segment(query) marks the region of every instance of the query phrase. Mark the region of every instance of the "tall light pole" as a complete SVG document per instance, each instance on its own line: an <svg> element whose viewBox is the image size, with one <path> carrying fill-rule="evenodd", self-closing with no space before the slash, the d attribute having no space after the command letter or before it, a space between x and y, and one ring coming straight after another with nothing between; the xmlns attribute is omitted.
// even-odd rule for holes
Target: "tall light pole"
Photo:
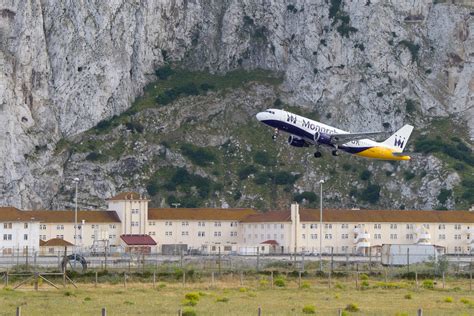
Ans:
<svg viewBox="0 0 474 316"><path fill-rule="evenodd" d="M76 261L77 243L77 210L78 212L77 201L78 183L80 179L78 178L74 178L73 181L75 184L75 204L74 223L74 264L75 266Z"/></svg>
<svg viewBox="0 0 474 316"><path fill-rule="evenodd" d="M319 181L320 185L320 249L319 253L320 265L320 270L322 273L322 243L323 235L322 231L323 219L322 205L323 201L323 190L322 192L324 180L321 180Z"/></svg>

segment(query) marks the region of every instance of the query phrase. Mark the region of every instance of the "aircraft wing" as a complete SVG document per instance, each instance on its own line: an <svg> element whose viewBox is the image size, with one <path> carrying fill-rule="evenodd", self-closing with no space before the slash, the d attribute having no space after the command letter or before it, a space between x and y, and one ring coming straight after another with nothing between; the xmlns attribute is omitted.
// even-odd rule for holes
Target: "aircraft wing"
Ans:
<svg viewBox="0 0 474 316"><path fill-rule="evenodd" d="M369 132L367 133L355 133L335 134L330 134L331 142L331 143L339 145L352 141L363 139L374 136L386 135L388 133L384 132Z"/></svg>

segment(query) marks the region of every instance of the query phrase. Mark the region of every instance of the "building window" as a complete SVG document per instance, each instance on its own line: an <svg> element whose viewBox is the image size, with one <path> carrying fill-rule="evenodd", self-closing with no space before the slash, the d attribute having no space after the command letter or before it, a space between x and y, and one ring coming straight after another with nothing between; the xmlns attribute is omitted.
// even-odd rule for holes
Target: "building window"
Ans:
<svg viewBox="0 0 474 316"><path fill-rule="evenodd" d="M221 236L221 232L219 231L215 231L214 233L214 237L220 237Z"/></svg>
<svg viewBox="0 0 474 316"><path fill-rule="evenodd" d="M461 230L461 224L455 224L454 227L455 230Z"/></svg>
<svg viewBox="0 0 474 316"><path fill-rule="evenodd" d="M254 239L257 239L258 238L258 234L254 234Z"/></svg>
<svg viewBox="0 0 474 316"><path fill-rule="evenodd" d="M138 227L139 226L139 222L135 221L132 221L131 224L132 227Z"/></svg>
<svg viewBox="0 0 474 316"><path fill-rule="evenodd" d="M170 221L166 221L165 224L165 226L172 226L172 222Z"/></svg>
<svg viewBox="0 0 474 316"><path fill-rule="evenodd" d="M165 236L172 236L172 231L167 231L166 233L165 231Z"/></svg>
<svg viewBox="0 0 474 316"><path fill-rule="evenodd" d="M381 224L374 224L374 229L381 229Z"/></svg>
<svg viewBox="0 0 474 316"><path fill-rule="evenodd" d="M205 236L205 232L203 231L199 231L198 233L198 237L204 237Z"/></svg>
<svg viewBox="0 0 474 316"><path fill-rule="evenodd" d="M443 240L445 240L445 235L444 234L440 234L438 237L438 239Z"/></svg>
<svg viewBox="0 0 474 316"><path fill-rule="evenodd" d="M214 222L214 226L217 227L221 227L221 222Z"/></svg>
<svg viewBox="0 0 474 316"><path fill-rule="evenodd" d="M406 234L406 239L409 240L413 240L413 234Z"/></svg>
<svg viewBox="0 0 474 316"><path fill-rule="evenodd" d="M406 229L413 229L413 224L406 224Z"/></svg>
<svg viewBox="0 0 474 316"><path fill-rule="evenodd" d="M40 239L42 240L46 240L46 235L40 235Z"/></svg>
<svg viewBox="0 0 474 316"><path fill-rule="evenodd" d="M348 239L348 234L342 234L341 237L343 239Z"/></svg>
<svg viewBox="0 0 474 316"><path fill-rule="evenodd" d="M236 231L234 232L230 232L230 236L233 237L237 237L237 232Z"/></svg>
<svg viewBox="0 0 474 316"><path fill-rule="evenodd" d="M4 229L12 229L12 223L4 223Z"/></svg>
<svg viewBox="0 0 474 316"><path fill-rule="evenodd" d="M277 224L274 224L274 229L277 229Z"/></svg>
<svg viewBox="0 0 474 316"><path fill-rule="evenodd" d="M348 246L342 246L342 248L341 248L343 252L346 252L347 254L348 250Z"/></svg>
<svg viewBox="0 0 474 316"><path fill-rule="evenodd" d="M270 224L267 224L267 229L270 229Z"/></svg>
<svg viewBox="0 0 474 316"><path fill-rule="evenodd" d="M423 227L427 229L431 228L430 227L430 225L428 224L423 224Z"/></svg>
<svg viewBox="0 0 474 316"><path fill-rule="evenodd" d="M261 229L264 229L264 224L261 224Z"/></svg>
<svg viewBox="0 0 474 316"><path fill-rule="evenodd" d="M280 224L281 229L285 228L284 227L284 224Z"/></svg>
<svg viewBox="0 0 474 316"><path fill-rule="evenodd" d="M111 224L110 223L109 228L114 229L116 228L116 225L115 224ZM154 222L149 222L151 223L149 224L153 223L154 226Z"/></svg>
<svg viewBox="0 0 474 316"><path fill-rule="evenodd" d="M187 221L183 221L182 224L182 226L189 226L189 223Z"/></svg>
<svg viewBox="0 0 474 316"><path fill-rule="evenodd" d="M95 240L93 239L95 239L95 235L93 233L91 236L91 239Z"/></svg>
<svg viewBox="0 0 474 316"><path fill-rule="evenodd" d="M455 234L454 237L455 240L461 240L461 235L459 234Z"/></svg>
<svg viewBox="0 0 474 316"><path fill-rule="evenodd" d="M3 236L3 240L12 240L12 235L10 234L4 234Z"/></svg>
<svg viewBox="0 0 474 316"><path fill-rule="evenodd" d="M64 235L56 235L56 238L60 239L64 239Z"/></svg>
<svg viewBox="0 0 474 316"><path fill-rule="evenodd" d="M284 238L284 234L281 234L280 237L282 241Z"/></svg>
<svg viewBox="0 0 474 316"><path fill-rule="evenodd" d="M306 228L306 224L302 224L302 229L305 229Z"/></svg>
<svg viewBox="0 0 474 316"><path fill-rule="evenodd" d="M40 225L40 230L46 230L46 225Z"/></svg>
<svg viewBox="0 0 474 316"><path fill-rule="evenodd" d="M332 229L332 224L325 224L325 229Z"/></svg>
<svg viewBox="0 0 474 316"><path fill-rule="evenodd" d="M189 234L189 232L187 231L182 231L182 236L188 236Z"/></svg>
<svg viewBox="0 0 474 316"><path fill-rule="evenodd" d="M28 223L24 223L24 229L28 229Z"/></svg>
<svg viewBox="0 0 474 316"><path fill-rule="evenodd" d="M332 239L332 234L325 234L325 239Z"/></svg>
<svg viewBox="0 0 474 316"><path fill-rule="evenodd" d="M393 239L397 239L397 234L390 234L390 239L395 240Z"/></svg>
<svg viewBox="0 0 474 316"><path fill-rule="evenodd" d="M57 230L64 230L64 225L57 225Z"/></svg>
<svg viewBox="0 0 474 316"><path fill-rule="evenodd" d="M342 224L341 227L343 229L348 229L348 224Z"/></svg>
<svg viewBox="0 0 474 316"><path fill-rule="evenodd" d="M390 224L390 229L397 229L397 224Z"/></svg>
<svg viewBox="0 0 474 316"><path fill-rule="evenodd" d="M24 240L28 240L28 235L26 234L24 234Z"/></svg>
<svg viewBox="0 0 474 316"><path fill-rule="evenodd" d="M374 234L374 239L381 239L381 234Z"/></svg>
<svg viewBox="0 0 474 316"><path fill-rule="evenodd" d="M302 239L305 239L306 235L304 234L302 234Z"/></svg>
<svg viewBox="0 0 474 316"><path fill-rule="evenodd" d="M311 234L311 239L317 239L317 234Z"/></svg>
<svg viewBox="0 0 474 316"><path fill-rule="evenodd" d="M444 230L445 228L445 224L439 224L438 229L440 230Z"/></svg>

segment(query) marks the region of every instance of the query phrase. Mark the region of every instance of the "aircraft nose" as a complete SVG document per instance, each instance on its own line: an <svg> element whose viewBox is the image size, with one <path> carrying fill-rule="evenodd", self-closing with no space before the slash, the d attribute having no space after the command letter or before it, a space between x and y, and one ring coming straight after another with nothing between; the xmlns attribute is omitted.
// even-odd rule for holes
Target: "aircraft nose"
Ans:
<svg viewBox="0 0 474 316"><path fill-rule="evenodd" d="M257 120L261 121L264 120L265 114L264 112L260 112L256 114L256 116Z"/></svg>

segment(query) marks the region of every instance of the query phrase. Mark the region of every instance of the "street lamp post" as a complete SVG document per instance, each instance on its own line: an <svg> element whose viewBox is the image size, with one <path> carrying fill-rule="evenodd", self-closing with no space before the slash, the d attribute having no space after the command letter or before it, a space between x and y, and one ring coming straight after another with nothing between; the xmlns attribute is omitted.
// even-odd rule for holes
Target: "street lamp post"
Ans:
<svg viewBox="0 0 474 316"><path fill-rule="evenodd" d="M75 184L75 203L74 222L74 266L76 263L77 243L77 211L78 213L77 198L78 186L79 178L74 178L73 181Z"/></svg>
<svg viewBox="0 0 474 316"><path fill-rule="evenodd" d="M319 253L320 265L320 270L322 273L322 243L323 235L322 231L323 219L322 205L323 197L322 192L324 180L321 180L319 181L320 185L320 249Z"/></svg>

